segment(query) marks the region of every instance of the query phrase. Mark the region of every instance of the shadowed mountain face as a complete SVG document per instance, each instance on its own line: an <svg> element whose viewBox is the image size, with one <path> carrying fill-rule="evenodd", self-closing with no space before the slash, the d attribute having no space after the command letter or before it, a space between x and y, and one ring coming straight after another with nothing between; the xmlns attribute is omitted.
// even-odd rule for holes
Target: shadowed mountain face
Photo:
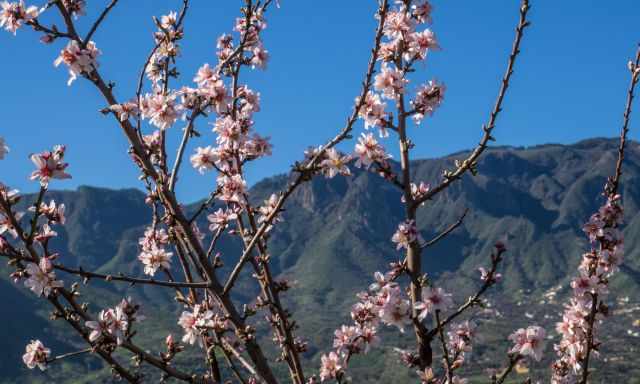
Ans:
<svg viewBox="0 0 640 384"><path fill-rule="evenodd" d="M457 220L466 208L469 212L463 224L447 238L425 252L424 263L427 272L462 299L477 285L478 266L486 264L495 240L503 240L509 249L502 269L504 279L498 290L502 298L498 301L509 308L523 299L523 291L533 300L552 287L567 283L587 245L580 227L603 201L600 194L606 178L614 168L617 140L593 139L570 145L546 145L529 148L493 148L480 159L478 177L467 176L425 206L419 213L418 221L423 237L429 240ZM400 258L390 239L403 215L400 191L374 174L356 171L352 177L328 180L317 178L300 188L285 205L284 221L275 228L269 241L274 272L297 281L294 289L286 294L287 305L297 315L303 336L310 335L310 344L326 350L330 348L332 330L346 319L355 294L368 286L374 272L386 270L387 264ZM150 218L150 210L144 203L144 194L136 190L112 190L82 187L75 191L52 191L48 197L67 204L67 226L55 228L59 234L50 247L59 251L65 264L108 273L124 272L130 275L143 275L137 258L137 242ZM2 267L4 280L0 280L0 298L10 305L16 316L6 316L0 334L5 346L0 353L0 381L24 382L26 371L17 367L25 344L32 338L39 338L56 349L67 351L80 344L62 336L63 325L45 323L48 308L25 289L14 284L7 278L8 268ZM636 293L640 286L640 241L635 234L640 233L640 144L629 143L625 164L622 191L625 211L626 257L625 265L612 283L614 293L638 301ZM125 294L132 295L148 307L150 327L159 341L169 330L176 332L174 314L181 309L172 301L171 292L159 292L148 287L109 286L93 281L84 291L88 297L99 296L99 304L112 305ZM462 153L439 159L422 160L412 163L415 180L437 184L443 169L450 168ZM390 354L374 354L369 358L380 361L368 375L355 362L354 379L382 378L380 382L402 379L389 371L394 365ZM84 374L99 366L93 358L55 368L49 374L61 382L86 382L81 380L60 378L71 369ZM257 203L285 186L288 178L280 176L263 180L252 188ZM225 266L219 274L226 275L239 255L239 244L235 239L223 238L220 249ZM243 279L242 298L252 298L256 290L251 279ZM503 337L515 326L528 320L509 318L509 328L495 331L496 338ZM489 358L493 352L489 349L478 352L478 361ZM29 379L36 383L47 376L29 374ZM307 356L317 360L319 350L314 348ZM201 220L200 226L204 232L207 224ZM556 306L546 314L559 312ZM162 313L159 320L150 315Z"/></svg>

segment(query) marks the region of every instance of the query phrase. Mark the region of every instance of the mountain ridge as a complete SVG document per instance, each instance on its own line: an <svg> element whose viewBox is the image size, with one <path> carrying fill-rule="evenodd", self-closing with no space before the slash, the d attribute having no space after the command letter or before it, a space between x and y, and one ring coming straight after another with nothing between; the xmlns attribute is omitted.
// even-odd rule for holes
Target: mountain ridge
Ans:
<svg viewBox="0 0 640 384"><path fill-rule="evenodd" d="M486 265L491 248L497 239L505 241L508 249L502 270L504 279L493 298L517 318L508 319L508 329L488 322L496 341L502 339L504 331L529 320L512 309L524 300L542 300L542 295L560 285L565 289L587 243L581 230L582 224L601 203L600 190L614 166L617 139L586 139L572 145L545 144L524 148L506 146L490 147L478 163L479 176L466 176L427 204L418 214L419 229L428 240L455 221L466 208L469 212L462 225L447 238L426 251L424 265L430 275L462 301L478 284L477 266ZM332 330L348 319L349 306L355 301L355 293L366 288L377 270L385 270L388 263L400 258L389 238L404 215L399 191L376 175L355 169L352 177L327 180L319 177L301 186L285 205L284 221L274 228L269 244L274 272L297 280L297 285L285 295L287 305L299 319L302 335L311 335L311 343L317 346L305 356L315 362L319 352L330 349ZM126 272L131 275L143 275L137 258L137 242L150 218L150 210L144 203L144 193L134 188L119 190L82 186L75 191L51 191L47 198L67 204L68 218L66 227L55 227L60 235L51 245L70 266L96 269L104 273ZM36 381L43 376L14 367L28 337L54 340L54 345L66 346L60 327L52 325L43 332L43 310L31 293L6 280L8 268L2 267L0 298L25 303L23 315L32 310L39 312L34 322L16 336L0 362L1 382L16 382L25 377ZM112 304L124 295L133 295L151 308L175 315L180 309L168 293L159 293L153 288L110 285L92 280L89 288L82 288L86 296L97 295L101 304ZM640 143L629 142L622 183L627 234L640 233ZM612 283L612 290L622 297L640 289L640 239L628 235L625 267ZM441 172L466 152L458 152L444 157L416 160L412 164L414 180L436 183L441 179ZM260 202L286 185L289 176L277 175L262 180L251 187L251 195L255 202ZM220 249L225 266L219 273L224 278L239 255L240 245L236 239L224 237ZM360 379L378 377L404 382L407 376L392 376L377 367L368 373L366 364L355 363L353 375ZM149 325L152 329L177 331L174 316L163 316ZM395 365L392 353L384 349L372 356L385 368ZM240 280L242 294L238 299L251 300L256 291L250 279ZM479 362L500 352L498 341L473 357ZM538 322L551 321L557 308L553 310L540 309ZM85 374L92 373L99 364L82 360ZM9 321L8 329L20 329L20 322ZM62 370L54 370L45 377L59 378ZM203 218L197 222L204 232L207 224ZM196 208L196 202L185 206L188 212ZM24 208L34 196L24 196ZM626 317L616 332L628 325ZM613 348L618 355L629 352ZM81 382L76 376L68 382ZM66 366L78 369L73 362Z"/></svg>

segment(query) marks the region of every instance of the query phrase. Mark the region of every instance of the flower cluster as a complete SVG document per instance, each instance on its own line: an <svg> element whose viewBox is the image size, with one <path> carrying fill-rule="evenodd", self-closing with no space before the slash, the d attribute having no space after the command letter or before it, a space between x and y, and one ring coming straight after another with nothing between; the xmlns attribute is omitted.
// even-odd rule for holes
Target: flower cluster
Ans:
<svg viewBox="0 0 640 384"><path fill-rule="evenodd" d="M442 84L440 84L435 81L430 81L426 84L421 86L416 93L415 97L411 102L411 106L413 107L414 111L413 119L418 123L422 121L426 115L431 116L434 112L441 104L443 100L446 87Z"/></svg>
<svg viewBox="0 0 640 384"><path fill-rule="evenodd" d="M170 94L158 93L151 94L146 94L141 100L139 108L142 119L149 119L151 124L162 130L164 130L172 126L180 116L182 109L182 105L176 102L177 94L175 93ZM121 113L121 119L124 117Z"/></svg>
<svg viewBox="0 0 640 384"><path fill-rule="evenodd" d="M450 308L453 304L451 294L445 292L442 288L436 287L431 287L423 287L421 293L421 301L415 303L415 308L420 312L417 318L421 321L430 313L434 313L437 311L444 311Z"/></svg>
<svg viewBox="0 0 640 384"><path fill-rule="evenodd" d="M90 75L98 66L97 57L102 53L97 48L93 41L89 41L85 46L81 46L76 40L71 40L61 52L54 62L56 67L63 63L68 67L70 77L67 83L69 85L77 79L78 75Z"/></svg>
<svg viewBox="0 0 640 384"><path fill-rule="evenodd" d="M387 160L391 158L391 155L387 154L383 146L378 143L371 133L362 133L355 147L354 153L357 159L355 165L359 167L369 168L373 164L378 164L384 168L388 168L389 165Z"/></svg>
<svg viewBox="0 0 640 384"><path fill-rule="evenodd" d="M47 367L47 363L51 353L50 349L45 347L40 340L32 340L26 347L26 351L22 358L24 363L29 369L33 369L37 366L40 370L44 371Z"/></svg>
<svg viewBox="0 0 640 384"><path fill-rule="evenodd" d="M347 164L351 161L351 156L343 154L334 148L330 148L324 152L324 157L320 164L321 169L326 178L332 178L339 174L345 176L350 176L351 172Z"/></svg>
<svg viewBox="0 0 640 384"><path fill-rule="evenodd" d="M390 121L390 117L386 110L387 105L378 94L368 93L363 103L363 105L359 110L358 116L364 120L365 125L365 129L369 129L371 127L378 127L381 137L388 137L387 127ZM356 104L360 104L360 99L359 96L356 100Z"/></svg>
<svg viewBox="0 0 640 384"><path fill-rule="evenodd" d="M15 35L17 31L23 24L37 17L39 13L38 7L32 6L26 7L24 1L25 0L21 0L18 2L14 2L4 1L0 2L0 27L2 27L6 30L13 33Z"/></svg>
<svg viewBox="0 0 640 384"><path fill-rule="evenodd" d="M51 259L47 257L42 257L38 263L28 263L25 270L28 276L27 280L25 280L24 285L39 296L48 297L55 288L63 287L63 282L59 280L56 280L56 276L54 270Z"/></svg>
<svg viewBox="0 0 640 384"><path fill-rule="evenodd" d="M161 16L158 25L158 29L154 34L155 43L157 47L153 53L145 69L145 73L149 79L153 83L154 93L162 93L163 84L167 80L164 75L168 72L166 70L169 65L171 60L178 56L180 52L180 47L178 42L183 36L183 31L178 25L178 20L176 12L171 12L167 15Z"/></svg>
<svg viewBox="0 0 640 384"><path fill-rule="evenodd" d="M220 208L213 213L208 215L207 219L210 224L209 229L213 232L226 228L229 223L237 218L237 214L229 210L224 210Z"/></svg>
<svg viewBox="0 0 640 384"><path fill-rule="evenodd" d="M217 43L219 63L213 68L207 63L200 67L193 79L197 88L182 88L183 107L192 111L191 118L202 112L214 112L217 116L212 126L216 137L215 144L196 148L190 159L193 167L201 173L212 170L219 171L217 182L219 190L218 199L226 203L233 203L239 208L245 207L246 199L246 183L243 176L242 165L248 161L271 155L271 145L268 139L253 132L253 114L260 111L260 94L245 85L237 84L237 78L233 80L231 88L225 85L224 77L235 77L234 73L242 66L265 69L268 56L259 35L266 27L261 7L246 11L245 16L237 19L233 30L239 33L238 42L234 44L234 37L226 34L221 36Z"/></svg>
<svg viewBox="0 0 640 384"><path fill-rule="evenodd" d="M379 74L375 78L374 86L376 90L380 91L385 98L392 100L397 100L402 93L403 95L405 84L409 82L405 78L405 74L397 68L388 66L387 63L383 63Z"/></svg>
<svg viewBox="0 0 640 384"><path fill-rule="evenodd" d="M467 320L461 323L453 324L447 334L448 337L447 344L450 351L453 355L454 359L453 366L462 366L466 356L467 358L472 350L472 342L476 335L476 331L477 325L472 321Z"/></svg>
<svg viewBox="0 0 640 384"><path fill-rule="evenodd" d="M537 361L541 360L545 345L544 341L546 333L545 333L544 329L538 326L530 326L525 329L522 327L509 336L509 338L515 345L510 349L510 353L523 356L529 356L533 358Z"/></svg>
<svg viewBox="0 0 640 384"><path fill-rule="evenodd" d="M89 340L93 342L99 340L106 335L110 337L115 338L117 345L121 345L128 337L133 322L141 321L145 318L138 314L139 309L139 305L134 304L130 298L126 298L113 308L109 308L101 311L98 316L97 320L86 321L85 325L92 330L89 336Z"/></svg>
<svg viewBox="0 0 640 384"><path fill-rule="evenodd" d="M415 201L423 198L431 189L431 185L423 182L418 183L420 184L411 183L410 186L412 198ZM405 200L404 194L401 198L402 203L406 203L406 198ZM424 202L421 204L424 205Z"/></svg>
<svg viewBox="0 0 640 384"><path fill-rule="evenodd" d="M388 137L388 130L399 130L400 122L410 116L418 125L427 115L431 116L443 101L445 86L435 81L430 81L419 87L414 98L410 102L411 109L405 110L404 101L401 97L407 94L409 81L407 74L414 71L413 65L418 61L425 60L429 51L439 48L435 35L430 29L417 30L420 24L431 23L431 5L425 1L415 4L397 1L395 7L388 11L383 27L383 33L385 40L381 43L377 59L381 61L380 69L374 80L373 86L377 93L369 92L365 95L365 99L356 98L356 105L360 107L357 115L364 120L366 130L374 126L379 129L380 137ZM365 150L369 145L376 148L375 156L385 156L384 149L366 135L358 141L355 151L359 157L359 164L367 165L377 160L370 160L371 151ZM393 115L386 111L387 105L384 98L394 105L401 105L402 109L398 110L398 125L394 125ZM389 176L388 172L381 172L382 177ZM404 122L401 129L406 129Z"/></svg>
<svg viewBox="0 0 640 384"><path fill-rule="evenodd" d="M39 215L44 215L47 219L49 223L53 224L57 224L64 225L66 221L65 212L65 204L56 204L55 200L51 200L48 204L42 202L38 209ZM33 206L28 209L33 212L37 210Z"/></svg>
<svg viewBox="0 0 640 384"><path fill-rule="evenodd" d="M264 204L258 209L260 216L258 216L258 223L261 224L267 222L268 219L276 210L279 199L278 195L272 194L268 199L264 200ZM279 222L283 220L280 214L276 213L271 222L267 228L267 231L270 231L273 223Z"/></svg>
<svg viewBox="0 0 640 384"><path fill-rule="evenodd" d="M583 229L590 241L591 250L583 255L582 261L578 268L579 274L571 283L573 294L566 305L561 322L557 323L556 330L561 336L560 342L554 346L558 357L553 366L553 372L552 383L557 384L573 383L582 372L589 348L596 355L599 343L597 336L596 323L609 313L602 299L608 292L608 283L610 278L617 270L623 259L624 249L624 241L622 233L618 228L623 218L623 211L620 196L606 192L607 202L588 220Z"/></svg>
<svg viewBox="0 0 640 384"><path fill-rule="evenodd" d="M131 102L127 102L120 104L115 104L110 106L109 109L116 114L121 122L127 121L131 117L138 116L139 112L139 107L136 102L129 101Z"/></svg>
<svg viewBox="0 0 640 384"><path fill-rule="evenodd" d="M138 240L141 247L141 252L138 258L144 265L144 272L149 275L154 276L158 269L162 268L166 270L170 268L170 263L173 253L166 250L166 247L169 243L169 238L165 230L149 227L145 232L143 237Z"/></svg>
<svg viewBox="0 0 640 384"><path fill-rule="evenodd" d="M405 326L411 323L411 303L405 296L400 286L392 280L400 274L398 266L394 264L391 271L386 274L376 272L374 276L376 281L369 287L369 291L358 294L359 302L352 306L351 314L353 325L344 325L335 331L333 346L335 350L322 357L322 365L320 371L320 377L322 381L340 377L346 368L350 357L354 354L368 353L371 347L375 347L379 343L378 330L381 324L389 326L395 326L403 333Z"/></svg>
<svg viewBox="0 0 640 384"><path fill-rule="evenodd" d="M187 311L183 311L178 321L178 325L182 327L185 333L182 338L182 342L192 345L197 341L201 347L202 344L201 332L203 328L213 327L214 323L214 312L205 308L206 307L200 304L195 304L191 312Z"/></svg>
<svg viewBox="0 0 640 384"><path fill-rule="evenodd" d="M33 180L39 179L41 186L46 187L51 179L68 179L72 177L65 171L69 164L64 162L64 158L66 147L61 145L58 145L53 148L53 151L44 151L44 152L31 155L31 159L37 169L31 173L30 179Z"/></svg>

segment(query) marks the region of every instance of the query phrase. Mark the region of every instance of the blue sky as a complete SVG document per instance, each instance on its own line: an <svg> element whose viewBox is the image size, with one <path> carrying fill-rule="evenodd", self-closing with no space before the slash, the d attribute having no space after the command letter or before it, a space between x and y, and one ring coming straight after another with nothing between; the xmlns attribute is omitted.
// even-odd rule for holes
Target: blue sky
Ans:
<svg viewBox="0 0 640 384"><path fill-rule="evenodd" d="M618 135L628 79L626 62L634 53L640 35L638 27L639 1L619 0L614 2L533 0L531 13L532 27L527 30L521 57L495 135L499 144L525 146L543 143L571 143L589 137ZM272 137L274 156L253 163L248 170L249 183L287 170L307 146L320 144L341 129L360 87L375 26L375 0L326 1L282 0L282 8L269 10L265 44L272 57L267 71L249 72L242 80L262 95L262 111L256 115L256 131ZM27 179L32 168L27 155L61 143L67 144L72 181L54 182L52 188L74 188L80 184L110 187L140 187L135 168L126 154L127 144L115 121L96 112L106 105L89 83L80 79L68 88L66 70L52 67L62 42L43 46L35 33L22 28L16 37L3 31L0 35L0 71L2 78L0 135L10 144L11 153L0 165L0 181L27 192L38 187ZM480 136L480 129L493 103L512 41L518 6L517 0L487 2L434 0L433 28L443 49L432 54L414 77L413 87L420 81L436 78L447 84L446 100L435 116L410 132L416 144L415 157L436 157L474 146ZM138 72L151 46L152 17L178 8L182 1L174 0L121 1L93 39L104 54L99 59L103 76L116 82L116 94L121 101L132 97ZM241 1L194 1L187 17L180 68L183 84L190 84L195 71L204 62L215 63L215 40L221 33L230 31ZM184 168L179 195L188 202L204 196L213 187L214 175L200 176L190 167ZM90 0L89 13L79 23L84 32L106 1ZM195 145L206 145L215 138L201 120L200 130L207 133ZM632 123L631 138L640 139L638 117ZM179 123L169 131L175 137L181 134ZM386 145L395 154L396 143L387 140ZM363 130L360 122L355 133Z"/></svg>

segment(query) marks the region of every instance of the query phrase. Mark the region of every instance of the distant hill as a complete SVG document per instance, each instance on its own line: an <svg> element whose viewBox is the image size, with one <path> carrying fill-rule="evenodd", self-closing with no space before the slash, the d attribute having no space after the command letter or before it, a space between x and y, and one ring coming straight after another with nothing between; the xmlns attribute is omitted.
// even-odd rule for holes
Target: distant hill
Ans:
<svg viewBox="0 0 640 384"><path fill-rule="evenodd" d="M493 243L499 239L506 241L508 252L503 267L504 279L494 300L503 317L483 323L488 336L471 361L503 361L505 336L516 326L533 322L544 323L551 335L559 307L557 302L534 309L528 305L545 299L544 294L566 285L587 245L580 227L603 200L599 194L615 163L616 139L590 139L571 145L544 145L527 148L496 147L488 150L479 163L479 176L466 176L419 211L420 230L427 240L452 224L467 207L470 211L461 227L426 253L423 260L428 273L463 300L478 282L477 266L485 265ZM313 345L329 350L332 330L347 319L355 293L367 287L375 271L385 269L388 263L400 257L389 240L403 214L399 192L374 174L358 171L350 178L316 179L300 188L285 205L284 222L277 226L269 243L275 273L294 277L298 284L285 297L302 328L301 334L311 335ZM67 205L68 221L51 247L60 251L65 264L112 273L121 271L131 275L143 274L137 257L137 240L151 216L140 190L112 190L82 186L75 191L54 191L48 196ZM0 299L11 308L0 331L5 347L0 350L0 382L17 383L46 381L59 383L110 382L107 374L94 372L101 364L94 358L79 359L43 374L28 372L18 365L28 338L36 337L61 350L71 350L73 342L62 337L62 325L46 322L48 308L23 288L15 286L7 277L7 267L2 267ZM629 303L613 309L637 308L613 318L605 336L613 339L631 337L633 319L640 318L640 237L640 144L633 142L628 145L622 188L625 209L626 263L612 284L614 296L629 296ZM101 303L112 305L125 294L140 298L151 317L143 332L153 336L149 348L159 349L159 340L171 329L176 332L174 313L180 310L168 292L158 292L154 289L91 282L85 296L97 295ZM354 382L404 382L404 369L394 369L397 359L385 347L364 360L354 361ZM627 370L616 383L638 383L626 378L640 377L637 337L634 343L612 343L609 363L596 363L597 370L616 375ZM444 168L449 168L463 152L442 158L414 161L413 169L416 179L436 184ZM255 184L251 193L258 202L284 186L288 178L278 175ZM221 251L226 273L238 257L239 243L223 238ZM242 293L248 299L256 293L251 281L245 278ZM321 351L313 348L307 358L317 360ZM467 373L474 377L482 372L471 366ZM554 355L549 345L548 356Z"/></svg>

